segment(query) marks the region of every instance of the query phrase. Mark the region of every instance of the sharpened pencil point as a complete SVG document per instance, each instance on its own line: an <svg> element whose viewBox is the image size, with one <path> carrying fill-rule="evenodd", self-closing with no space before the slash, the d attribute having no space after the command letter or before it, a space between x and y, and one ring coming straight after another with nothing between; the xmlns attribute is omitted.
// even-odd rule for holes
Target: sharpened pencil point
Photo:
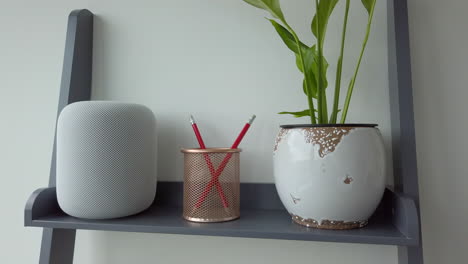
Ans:
<svg viewBox="0 0 468 264"><path fill-rule="evenodd" d="M249 119L248 123L251 124L253 123L256 117L256 115L251 115L253 116Z"/></svg>
<svg viewBox="0 0 468 264"><path fill-rule="evenodd" d="M195 122L193 115L190 115L190 122L192 125L196 123Z"/></svg>

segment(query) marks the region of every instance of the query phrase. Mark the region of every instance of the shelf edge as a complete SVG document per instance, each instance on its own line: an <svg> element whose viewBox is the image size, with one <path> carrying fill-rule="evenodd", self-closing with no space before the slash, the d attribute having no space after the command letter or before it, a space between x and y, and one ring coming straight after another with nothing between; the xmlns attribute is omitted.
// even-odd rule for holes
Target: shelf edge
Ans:
<svg viewBox="0 0 468 264"><path fill-rule="evenodd" d="M402 238L382 237L377 237L359 238L352 236L349 237L321 236L314 237L307 233L294 235L278 233L272 233L264 234L261 232L256 232L252 233L252 230L236 230L222 229L215 231L207 229L195 229L187 230L186 228L166 226L154 227L149 228L145 226L131 226L125 230L120 227L113 225L103 225L95 223L88 224L74 223L59 223L47 220L47 216L52 216L61 211L57 201L55 187L37 189L33 192L26 203L24 223L25 226L30 226L50 228L69 229L105 230L110 231L175 234L190 235L224 236L254 238L298 240L309 241L356 243L414 246L416 246L420 243L418 234L419 227L415 203L413 199L401 193L396 193L387 189L385 196L382 202L381 210L387 208L384 212L380 212L380 217L390 218L391 222L398 231L402 234ZM167 189L171 191L180 188L180 183L165 183L157 187L172 187ZM269 190L271 186L263 184L259 184L260 189ZM249 189L253 189L255 184L248 184ZM278 210L271 207L262 210ZM261 208L247 208L247 210L257 210ZM168 195L160 191L159 195ZM171 205L163 202L166 206Z"/></svg>
<svg viewBox="0 0 468 264"><path fill-rule="evenodd" d="M392 221L396 228L403 234L408 238L416 241L416 245L420 244L419 232L420 228L419 223L419 218L415 200L409 196L404 194L400 192L393 192L393 196L392 203L393 204L392 211Z"/></svg>
<svg viewBox="0 0 468 264"><path fill-rule="evenodd" d="M57 202L56 195L56 187L49 187L47 188L40 188L33 192L27 201L25 208L24 221L24 225L28 226L32 225L33 220L57 211L57 210L61 210Z"/></svg>

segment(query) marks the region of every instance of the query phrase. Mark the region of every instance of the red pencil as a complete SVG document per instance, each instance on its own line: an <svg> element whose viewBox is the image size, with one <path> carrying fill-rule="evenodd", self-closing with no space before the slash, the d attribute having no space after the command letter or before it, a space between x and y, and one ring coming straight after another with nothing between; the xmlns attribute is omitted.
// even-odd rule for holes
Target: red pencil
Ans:
<svg viewBox="0 0 468 264"><path fill-rule="evenodd" d="M218 179L222 173L224 169L228 163L233 154L229 153L225 157L220 164L220 165L213 176L212 174L212 178L211 180L205 188L202 194L198 200L196 204L197 209L198 208L202 205L209 193L213 185L218 185L219 183ZM238 147L242 140L245 135L256 117L257 116L253 115L244 126L243 128L236 139L230 149L234 149Z"/></svg>
<svg viewBox="0 0 468 264"><path fill-rule="evenodd" d="M201 149L206 149L206 147L200 132L196 123L192 115L190 117L190 122L191 124ZM229 206L223 190L221 185L218 180L216 183L216 187L219 195L222 201L224 207L226 208ZM210 158L208 154L204 154L204 157L210 171L210 173L213 178L215 174L216 176L216 172Z"/></svg>

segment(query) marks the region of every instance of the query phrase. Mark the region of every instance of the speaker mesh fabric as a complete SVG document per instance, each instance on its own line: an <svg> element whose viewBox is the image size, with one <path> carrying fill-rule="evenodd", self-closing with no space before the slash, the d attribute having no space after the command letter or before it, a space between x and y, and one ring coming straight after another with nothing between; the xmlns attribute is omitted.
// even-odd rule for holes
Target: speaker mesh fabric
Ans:
<svg viewBox="0 0 468 264"><path fill-rule="evenodd" d="M58 203L63 211L72 216L91 219L104 219L121 217L135 214L144 210L152 204L156 191L156 128L154 116L150 109L141 105L106 101L87 101L71 104L64 108L59 117L57 127L57 178L56 182Z"/></svg>

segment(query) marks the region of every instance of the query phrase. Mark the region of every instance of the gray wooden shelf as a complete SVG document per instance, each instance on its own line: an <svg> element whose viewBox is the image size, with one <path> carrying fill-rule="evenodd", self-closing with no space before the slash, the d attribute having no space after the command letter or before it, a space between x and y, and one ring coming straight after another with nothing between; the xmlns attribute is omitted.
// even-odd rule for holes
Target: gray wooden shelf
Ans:
<svg viewBox="0 0 468 264"><path fill-rule="evenodd" d="M49 182L49 187L35 191L28 200L25 212L25 226L43 227L43 233L39 264L72 264L73 260L76 231L80 229L154 233L205 235L298 240L397 245L399 264L423 264L419 210L419 197L413 110L407 0L387 0L388 38L388 59L391 117L393 165L396 191L387 190L383 200L367 226L361 229L340 231L310 229L294 224L283 207L272 184L241 184L241 218L236 221L212 224L189 223L181 218L181 183L166 182L158 183L157 197L153 206L138 215L112 220L84 220L71 217L61 211L56 200L55 185L55 167L56 149L54 144ZM57 115L67 104L91 99L92 62L93 46L93 15L89 10L73 10L68 19L61 87Z"/></svg>
<svg viewBox="0 0 468 264"><path fill-rule="evenodd" d="M419 244L419 228L417 218L417 211L414 201L407 197L396 194L388 190L377 212L370 220L368 226L361 229L342 231L321 230L303 227L292 222L291 218L281 204L273 184L242 184L241 219L222 223L193 223L182 219L182 183L174 182L162 182L158 184L157 197L153 206L139 214L123 218L106 220L89 220L72 217L62 212L58 205L54 187L40 189L32 194L26 206L25 213L25 226L65 229L79 229L154 233L219 236L296 240L359 243L414 246Z"/></svg>

